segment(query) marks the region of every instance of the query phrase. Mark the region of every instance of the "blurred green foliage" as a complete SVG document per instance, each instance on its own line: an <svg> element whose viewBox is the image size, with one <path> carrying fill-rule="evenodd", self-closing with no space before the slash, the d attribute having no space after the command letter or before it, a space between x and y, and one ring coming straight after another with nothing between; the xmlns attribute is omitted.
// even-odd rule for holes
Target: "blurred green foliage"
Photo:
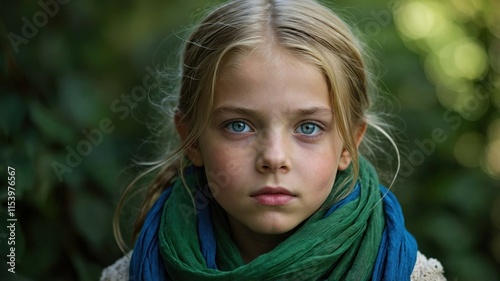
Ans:
<svg viewBox="0 0 500 281"><path fill-rule="evenodd" d="M155 91L153 70L169 65L174 68L182 39L193 22L214 2L202 1L119 1L44 0L38 1L3 1L1 5L0 144L2 182L0 219L3 225L7 218L7 166L16 168L16 275L8 273L6 263L8 233L4 226L0 231L0 280L97 280L101 270L122 255L113 239L111 224L113 212L122 189L136 174L132 158L145 159L155 153L155 144L147 142L153 109L147 98L141 98L141 87ZM387 110L395 116L390 121L402 132L397 135L403 158L401 174L395 185L395 190L402 203L408 228L416 235L421 252L440 259L450 280L500 280L500 89L500 6L496 0L452 0L439 2L422 0L370 1L342 1L330 4L358 30L371 51L381 88L390 102Z"/></svg>

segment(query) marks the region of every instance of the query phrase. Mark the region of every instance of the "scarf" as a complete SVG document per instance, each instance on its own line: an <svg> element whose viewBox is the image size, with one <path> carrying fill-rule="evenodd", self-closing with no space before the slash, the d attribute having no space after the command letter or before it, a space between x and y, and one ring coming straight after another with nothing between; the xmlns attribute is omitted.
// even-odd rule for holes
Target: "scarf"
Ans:
<svg viewBox="0 0 500 281"><path fill-rule="evenodd" d="M394 195L379 183L375 170L367 160L360 158L359 179L354 189L348 196L332 205L337 189L345 188L352 168L338 172L332 192L323 205L311 216L290 236L271 251L261 255L246 265L229 233L223 210L211 199L204 173L201 169L191 167L185 170L185 186L180 178L165 190L149 212L134 249L130 265L130 280L201 280L357 280L409 280L416 260L417 246L415 239L405 229L401 208Z"/></svg>

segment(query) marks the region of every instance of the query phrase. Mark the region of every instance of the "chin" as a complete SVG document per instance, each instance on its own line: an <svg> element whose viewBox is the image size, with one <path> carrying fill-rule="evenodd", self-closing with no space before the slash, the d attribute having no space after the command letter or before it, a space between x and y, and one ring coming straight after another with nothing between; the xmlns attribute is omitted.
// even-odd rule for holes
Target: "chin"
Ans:
<svg viewBox="0 0 500 281"><path fill-rule="evenodd" d="M264 235L279 235L292 234L296 229L298 225L294 224L293 225L287 224L270 224L265 225L259 225L251 229L255 232Z"/></svg>

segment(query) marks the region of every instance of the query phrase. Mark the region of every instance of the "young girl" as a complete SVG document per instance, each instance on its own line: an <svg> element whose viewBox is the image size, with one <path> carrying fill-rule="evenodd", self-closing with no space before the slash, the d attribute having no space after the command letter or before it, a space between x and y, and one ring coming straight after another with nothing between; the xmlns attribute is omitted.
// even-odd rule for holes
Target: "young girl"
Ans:
<svg viewBox="0 0 500 281"><path fill-rule="evenodd" d="M435 260L426 258L418 252L415 240L405 229L400 206L392 193L380 185L375 169L357 150L368 143L364 133L369 126L386 135L374 115L369 113L368 78L358 43L344 23L328 9L312 0L291 1L283 0L235 0L216 8L198 26L188 40L183 53L182 74L179 99L173 120L182 144L158 165L156 179L149 188L136 224L138 234L133 251L103 271L101 280L432 280L444 280L442 266Z"/></svg>

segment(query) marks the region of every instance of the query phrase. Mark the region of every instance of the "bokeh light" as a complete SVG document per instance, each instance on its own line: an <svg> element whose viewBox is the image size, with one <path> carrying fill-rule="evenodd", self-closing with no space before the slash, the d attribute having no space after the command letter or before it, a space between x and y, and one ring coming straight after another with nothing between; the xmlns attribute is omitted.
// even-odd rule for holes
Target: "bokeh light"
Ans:
<svg viewBox="0 0 500 281"><path fill-rule="evenodd" d="M428 37L433 33L439 32L439 28L442 28L444 20L438 10L431 7L426 3L422 2L409 2L403 9L399 17L401 24L401 28L405 34L413 40Z"/></svg>
<svg viewBox="0 0 500 281"><path fill-rule="evenodd" d="M454 47L453 58L454 65L458 71L461 77L469 79L478 79L482 77L485 73L487 69L488 63L488 59L483 47L477 41L470 38L466 38L461 41L456 43Z"/></svg>
<svg viewBox="0 0 500 281"><path fill-rule="evenodd" d="M483 169L490 175L494 178L500 178L500 119L497 119L491 123L488 129L488 144L485 149L485 156L483 165Z"/></svg>
<svg viewBox="0 0 500 281"><path fill-rule="evenodd" d="M480 158L482 154L484 138L480 133L474 131L470 132L466 132L461 135L456 142L454 148L454 154L457 161L461 164L467 167L472 168L479 166L480 162Z"/></svg>

